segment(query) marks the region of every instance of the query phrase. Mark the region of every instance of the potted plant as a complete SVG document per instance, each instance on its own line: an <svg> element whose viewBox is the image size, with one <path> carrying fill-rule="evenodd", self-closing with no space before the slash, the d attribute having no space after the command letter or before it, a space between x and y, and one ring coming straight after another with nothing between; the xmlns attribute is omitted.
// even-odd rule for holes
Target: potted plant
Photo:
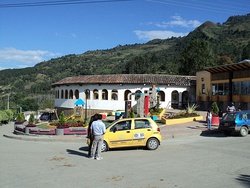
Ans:
<svg viewBox="0 0 250 188"><path fill-rule="evenodd" d="M60 114L59 118L55 132L56 132L56 135L64 135L64 128L66 128L65 123L66 122L63 110Z"/></svg>
<svg viewBox="0 0 250 188"><path fill-rule="evenodd" d="M211 106L212 118L212 120L211 124L214 125L219 125L219 118L218 114L219 112L219 108L216 102L213 102Z"/></svg>
<svg viewBox="0 0 250 188"><path fill-rule="evenodd" d="M28 123L25 128L25 133L28 134L29 134L29 131L31 127L36 127L35 123L34 125L35 117L34 119L34 114L31 114L29 118Z"/></svg>

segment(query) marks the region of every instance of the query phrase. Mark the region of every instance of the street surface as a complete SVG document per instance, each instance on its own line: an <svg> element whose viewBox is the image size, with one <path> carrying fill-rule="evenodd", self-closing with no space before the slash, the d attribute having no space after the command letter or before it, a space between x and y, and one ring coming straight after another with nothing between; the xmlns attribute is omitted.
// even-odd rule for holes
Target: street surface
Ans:
<svg viewBox="0 0 250 188"><path fill-rule="evenodd" d="M105 158L100 161L87 158L87 145L80 140L79 143L71 142L52 142L19 140L15 139L7 138L3 136L9 125L0 126L0 188L14 188L18 187L33 188L55 187L66 188L72 187L77 188L87 188L91 187L100 188L168 188L176 187L181 188L221 188L250 187L250 134L246 137L235 136L225 137L221 134L214 134L202 136L196 135L164 140L158 149L154 151L145 150L141 148L137 149L130 149L112 150L101 154Z"/></svg>

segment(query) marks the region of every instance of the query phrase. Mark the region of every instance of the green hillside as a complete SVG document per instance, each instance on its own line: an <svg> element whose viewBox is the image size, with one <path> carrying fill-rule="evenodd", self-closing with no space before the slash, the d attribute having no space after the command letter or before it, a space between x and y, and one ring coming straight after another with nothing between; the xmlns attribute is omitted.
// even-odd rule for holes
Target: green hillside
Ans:
<svg viewBox="0 0 250 188"><path fill-rule="evenodd" d="M204 69L206 67L229 63L236 63L244 59L250 59L250 14L240 16L232 16L223 24L218 23L206 22L184 37L166 39L164 40L156 39L143 44L124 45L124 46L119 45L111 49L90 51L82 54L71 54L62 57L39 63L33 67L18 69L9 69L0 71L0 91L3 102L0 108L4 110L6 101L6 93L12 92L11 98L11 107L15 109L18 105L27 106L34 102L34 108L43 108L53 106L53 91L50 84L64 78L70 76L86 75L90 74L94 75L103 74L123 74L121 73L131 74L135 73L140 74L161 74L194 75L196 71Z"/></svg>

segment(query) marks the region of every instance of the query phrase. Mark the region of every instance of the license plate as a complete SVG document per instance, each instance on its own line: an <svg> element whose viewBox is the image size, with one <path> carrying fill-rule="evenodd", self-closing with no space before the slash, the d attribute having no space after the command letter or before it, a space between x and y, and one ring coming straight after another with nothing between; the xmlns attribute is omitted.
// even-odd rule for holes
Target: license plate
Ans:
<svg viewBox="0 0 250 188"><path fill-rule="evenodd" d="M228 126L228 123L224 123L224 126Z"/></svg>

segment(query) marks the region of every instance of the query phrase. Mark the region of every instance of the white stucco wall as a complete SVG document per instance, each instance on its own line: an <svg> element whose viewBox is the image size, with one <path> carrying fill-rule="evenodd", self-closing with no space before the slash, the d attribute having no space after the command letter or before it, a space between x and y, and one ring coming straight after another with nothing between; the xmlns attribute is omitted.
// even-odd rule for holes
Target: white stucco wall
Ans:
<svg viewBox="0 0 250 188"><path fill-rule="evenodd" d="M90 99L87 100L87 105L88 109L93 109L112 110L116 111L117 110L123 110L125 109L125 105L124 94L126 90L130 90L133 94L134 93L138 90L139 90L143 93L145 93L145 91L149 91L152 86L150 85L129 85L123 84L125 85L113 84L105 84L87 85L83 85L81 86L77 84L73 85L69 85L69 86L64 85L59 87L55 87L55 91L59 91L59 98L55 98L55 107L74 108L74 103L75 103L77 99L76 100L75 95L73 99L61 99L61 90L66 91L64 90L68 90L68 93L72 88L73 92L77 89L79 90L79 98L86 102L85 94L85 90L88 89L90 90ZM181 102L181 100L182 92L187 91L188 87L183 87L163 86L165 85L157 86L156 84L156 88L165 93L165 101L160 101L161 107L165 108L170 106L167 105L171 105L171 93L176 90L179 92L179 96L180 96L179 102ZM117 90L118 92L118 100L111 100L111 94L112 90ZM103 100L101 99L102 95L102 90L104 90L105 88L108 92L108 100ZM93 98L93 90L97 89L99 94L99 98L100 99L96 100ZM136 104L135 97L136 96L132 95L132 99L131 101L133 106Z"/></svg>

